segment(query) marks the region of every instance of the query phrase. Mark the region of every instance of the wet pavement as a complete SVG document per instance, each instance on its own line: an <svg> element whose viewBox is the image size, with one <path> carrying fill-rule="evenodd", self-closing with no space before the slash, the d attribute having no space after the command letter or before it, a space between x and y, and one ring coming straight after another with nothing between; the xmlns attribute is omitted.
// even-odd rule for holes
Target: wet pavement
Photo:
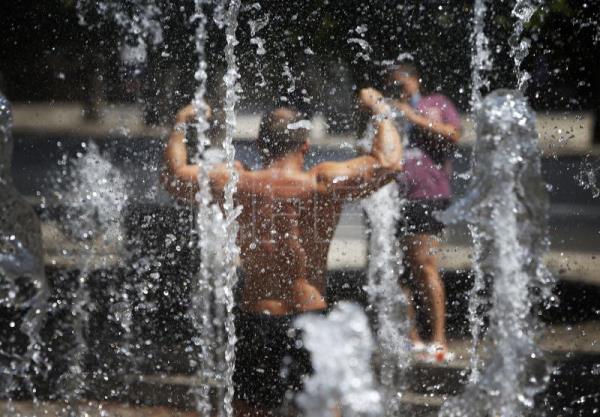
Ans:
<svg viewBox="0 0 600 417"><path fill-rule="evenodd" d="M81 401L77 406L78 416L83 417L198 417L198 413L191 411L181 410L171 407L160 406L148 407L135 406L123 403L107 402ZM41 402L21 401L7 402L0 402L0 413L4 416L27 417L65 417L69 416L69 407L63 402L39 401Z"/></svg>

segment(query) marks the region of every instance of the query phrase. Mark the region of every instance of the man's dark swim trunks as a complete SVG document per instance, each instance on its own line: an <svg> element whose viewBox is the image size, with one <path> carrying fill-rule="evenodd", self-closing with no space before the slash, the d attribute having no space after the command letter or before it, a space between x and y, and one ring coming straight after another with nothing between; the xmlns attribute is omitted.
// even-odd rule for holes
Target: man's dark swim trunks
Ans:
<svg viewBox="0 0 600 417"><path fill-rule="evenodd" d="M272 316L265 314L249 313L238 310L236 314L236 331L237 337L234 382L236 399L244 400L261 407L269 409L273 409L282 405L288 391L292 393L303 390L303 378L313 372L309 352L303 347L300 329L294 327L294 321L299 315Z"/></svg>

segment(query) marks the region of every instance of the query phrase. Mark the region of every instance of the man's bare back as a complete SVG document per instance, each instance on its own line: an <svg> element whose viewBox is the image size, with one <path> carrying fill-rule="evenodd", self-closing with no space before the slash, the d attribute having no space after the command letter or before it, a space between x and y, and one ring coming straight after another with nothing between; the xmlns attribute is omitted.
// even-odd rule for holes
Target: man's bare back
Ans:
<svg viewBox="0 0 600 417"><path fill-rule="evenodd" d="M343 200L335 198L318 186L317 177L318 168L305 172L294 169L289 170L279 167L270 167L260 173L266 180L265 185L259 191L238 193L238 201L244 208L239 219L240 229L238 240L241 250L245 280L241 303L242 308L249 311L270 313L279 315L310 310L325 309L325 274L329 245L340 216ZM275 184L269 178L277 178Z"/></svg>
<svg viewBox="0 0 600 417"><path fill-rule="evenodd" d="M371 89L361 90L360 99L362 109L379 116L372 153L343 162L324 162L308 170L304 170L304 157L309 148L306 129L297 129L292 126L299 118L299 114L290 109L280 108L270 113L262 122L258 145L264 156L265 169L250 171L238 163L236 167L239 177L235 200L243 209L238 221L240 226L238 237L244 274L244 285L240 307L245 311L275 315L283 315L325 308L325 279L328 250L345 201L363 197L391 180L401 165L402 151L399 136L393 125L383 117L387 110L379 93ZM163 181L168 190L179 197L192 198L197 190L197 166L187 164L187 156L182 134L174 130L165 154L167 163ZM221 201L224 188L230 177L225 165L215 167L209 172L213 197ZM189 109L179 116L179 122L188 122L191 114Z"/></svg>

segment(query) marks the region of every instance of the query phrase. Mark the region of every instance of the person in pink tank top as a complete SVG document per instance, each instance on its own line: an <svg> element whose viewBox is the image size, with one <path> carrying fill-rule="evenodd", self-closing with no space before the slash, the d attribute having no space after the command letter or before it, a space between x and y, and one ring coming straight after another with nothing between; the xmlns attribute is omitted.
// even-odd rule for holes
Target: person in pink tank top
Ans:
<svg viewBox="0 0 600 417"><path fill-rule="evenodd" d="M410 300L414 300L412 291L418 291L431 327L431 343L427 351L432 355L427 357L443 361L447 354L447 345L445 333L445 290L440 277L436 252L439 246L439 237L444 225L435 218L434 212L447 208L451 197L451 157L456 144L461 138L461 118L451 100L441 94L422 95L420 75L415 65L401 64L390 68L387 74L388 104L392 104L397 125L402 125L406 134L405 170L398 174L397 181L401 191L408 200L402 209L402 220L397 228L398 237L406 249L407 270L412 279L402 279ZM414 327L410 335L416 349L425 347ZM414 316L413 308L410 313Z"/></svg>

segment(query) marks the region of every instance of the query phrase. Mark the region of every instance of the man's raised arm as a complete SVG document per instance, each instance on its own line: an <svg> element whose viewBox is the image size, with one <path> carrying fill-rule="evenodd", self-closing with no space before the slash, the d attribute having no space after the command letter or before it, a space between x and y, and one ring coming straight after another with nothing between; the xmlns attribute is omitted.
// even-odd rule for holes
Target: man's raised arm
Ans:
<svg viewBox="0 0 600 417"><path fill-rule="evenodd" d="M385 103L382 94L376 90L371 88L367 88L360 91L359 96L359 103L362 110L373 114L376 131L370 155L374 157L382 168L396 169L400 169L403 156L402 146L400 136L394 124L388 117L390 110L389 106Z"/></svg>
<svg viewBox="0 0 600 417"><path fill-rule="evenodd" d="M177 114L175 120L175 124L169 138L167 146L164 153L164 167L161 173L161 182L169 193L178 198L189 200L193 200L199 186L198 181L198 176L199 168L197 164L188 164L188 153L185 141L185 134L186 128L194 119L196 115L192 105L188 105L180 110ZM227 181L229 176L228 171L223 163L213 167L209 173L211 184L213 188L222 188ZM210 117L210 111L208 111L207 117Z"/></svg>
<svg viewBox="0 0 600 417"><path fill-rule="evenodd" d="M403 151L400 136L393 123L387 116L390 108L384 103L382 95L376 89L368 88L360 91L359 96L359 104L362 111L366 111L372 115L376 130L375 135L370 153L353 159L341 162L327 162L319 164L314 168L321 191L334 193L343 198L362 198L391 180L396 173L402 169Z"/></svg>

